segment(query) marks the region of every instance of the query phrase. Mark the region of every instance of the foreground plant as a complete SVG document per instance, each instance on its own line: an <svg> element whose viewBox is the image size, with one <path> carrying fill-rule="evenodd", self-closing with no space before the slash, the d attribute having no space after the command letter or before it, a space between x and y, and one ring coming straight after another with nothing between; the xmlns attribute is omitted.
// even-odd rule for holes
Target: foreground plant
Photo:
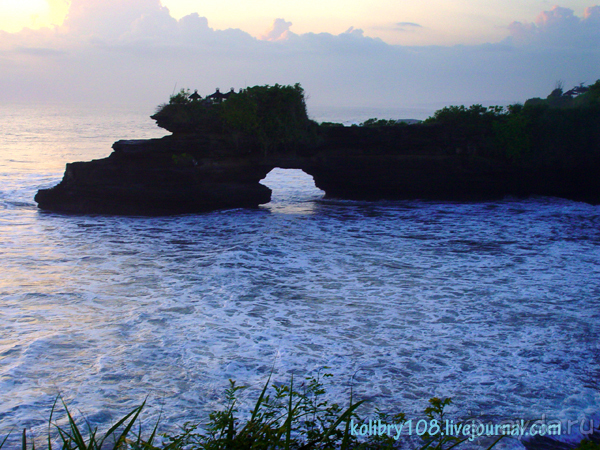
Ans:
<svg viewBox="0 0 600 450"><path fill-rule="evenodd" d="M146 402L135 408L121 419L101 436L97 429L85 421L85 429L76 422L61 397L57 398L52 407L48 424L47 449L76 450L119 450L123 449L138 450L297 450L327 449L344 450L376 450L406 448L404 439L389 433L356 433L368 425L357 415L356 410L365 400L355 402L351 391L349 407L345 408L326 400L323 379L333 375L318 372L316 376L308 378L298 386L292 377L289 385L272 384L270 375L252 408L243 419L238 408L238 394L247 386L238 386L232 379L225 393L226 404L224 409L210 414L208 423L202 428L197 424L185 423L178 434L161 434L161 443L154 443L157 437L158 421L147 440L142 437L142 429L138 419ZM450 450L467 440L451 436L445 436L440 429L421 434L422 443L416 447L422 450ZM442 423L446 416L445 408L451 403L450 399L432 398L424 412L428 419ZM403 425L409 423L403 414L389 415L377 410L375 420L369 420L369 428L374 423ZM59 400L65 410L67 426L61 426L53 421ZM21 445L21 450L36 449L34 440L28 445L26 432L24 429ZM8 435L0 444L0 450L7 443ZM503 437L499 437L489 448L493 446ZM137 423L138 433L133 431Z"/></svg>
<svg viewBox="0 0 600 450"><path fill-rule="evenodd" d="M197 427L186 424L182 433L175 436L165 436L169 443L202 450L239 449L300 449L304 450L322 448L350 448L341 444L349 441L349 425L352 418L356 416L355 411L364 401L352 403L344 410L337 404L330 404L322 398L325 393L320 376L310 378L297 389L292 378L289 386L272 386L273 393L269 393L270 376L261 392L247 420L243 425L238 413L236 394L246 386L236 386L235 381L230 380L230 385L226 392L227 406L225 410L211 413L206 435L195 432ZM345 432L338 429L341 424L345 424ZM331 376L325 373L324 377Z"/></svg>
<svg viewBox="0 0 600 450"><path fill-rule="evenodd" d="M145 405L145 401L122 418L105 433L100 437L97 427L92 427L89 421L85 423L87 430L82 430L77 424L63 399L58 395L51 409L48 425L47 449L59 448L63 450L103 450L109 448L114 450L123 449L156 449L152 444L156 436L158 422L154 428L149 439L144 441L141 437L141 429L135 440L129 438L133 435L132 429ZM69 426L62 427L52 421L59 399L62 402ZM21 450L27 450L28 442L26 428L22 433ZM31 439L31 449L36 450L35 440ZM6 436L0 445L1 450L9 436ZM58 441L59 447L53 446L53 440Z"/></svg>

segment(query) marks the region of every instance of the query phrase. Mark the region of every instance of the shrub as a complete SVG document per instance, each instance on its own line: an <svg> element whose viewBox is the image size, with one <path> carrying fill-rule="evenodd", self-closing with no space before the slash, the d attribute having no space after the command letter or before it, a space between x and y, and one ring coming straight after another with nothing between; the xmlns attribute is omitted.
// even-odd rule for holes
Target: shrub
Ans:
<svg viewBox="0 0 600 450"><path fill-rule="evenodd" d="M238 407L238 393L247 387L237 385L232 379L225 393L225 408L210 414L208 423L202 428L197 424L185 423L179 433L158 435L158 422L151 431L149 437L143 439L138 420L146 402L132 410L101 436L97 429L88 424L80 426L70 413L66 405L59 396L51 409L47 437L48 450L52 449L53 440L58 441L62 450L138 449L153 450L268 450L308 450L312 449L371 450L405 448L403 441L392 435L375 433L360 440L353 434L351 426L365 426L367 422L358 416L357 410L364 401L355 402L351 392L348 407L342 407L325 399L324 379L331 378L330 374L318 372L316 376L309 377L299 385L295 385L293 376L288 385L271 384L271 376L265 383L251 411L242 420ZM445 436L441 429L432 434L424 433L421 437L423 441L418 447L422 450L450 450L469 438ZM451 400L433 397L424 412L427 418L442 423L446 418L445 408L451 404ZM406 424L405 415L401 413L391 416L376 410L375 421L380 420L384 423ZM52 421L60 399L67 417L67 426L63 427ZM33 440L28 445L26 431L23 431L21 450L37 448ZM162 436L162 443L155 443L157 436ZM0 444L0 450L7 441L7 436Z"/></svg>

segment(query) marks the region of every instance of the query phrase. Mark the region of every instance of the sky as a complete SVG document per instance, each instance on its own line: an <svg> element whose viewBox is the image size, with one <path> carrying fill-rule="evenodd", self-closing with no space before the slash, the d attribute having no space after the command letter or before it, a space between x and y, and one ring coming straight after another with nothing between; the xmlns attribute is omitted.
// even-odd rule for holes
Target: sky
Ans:
<svg viewBox="0 0 600 450"><path fill-rule="evenodd" d="M309 97L309 106L406 107L433 104L512 103L538 96L545 97L560 80L568 87L581 83L591 83L600 78L600 7L586 0L563 0L559 5L539 0L370 0L307 0L300 2L265 0L245 1L149 0L0 0L0 102L77 102L152 105L167 101L170 94L181 88L197 89L202 96L213 92L216 87L226 90L260 84L302 84Z"/></svg>

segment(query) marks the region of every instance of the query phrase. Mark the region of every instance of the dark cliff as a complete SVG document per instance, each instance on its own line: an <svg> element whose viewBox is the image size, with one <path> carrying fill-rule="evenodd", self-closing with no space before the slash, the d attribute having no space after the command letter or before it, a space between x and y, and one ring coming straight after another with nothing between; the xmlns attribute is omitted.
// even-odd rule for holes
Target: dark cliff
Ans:
<svg viewBox="0 0 600 450"><path fill-rule="evenodd" d="M550 157L513 159L497 154L486 133L469 131L448 125L418 125L376 127L319 127L317 139L303 145L273 147L268 152L252 139L220 135L188 134L170 136L160 139L116 142L113 146L114 152L106 159L68 164L63 180L52 189L40 190L35 198L41 209L67 212L147 215L187 213L227 208L253 207L270 202L271 191L259 182L275 167L301 169L313 176L316 186L324 190L327 196L351 199L407 198L454 199L479 199L509 195L550 195L598 203L600 197L600 137L586 140L589 151L554 154Z"/></svg>
<svg viewBox="0 0 600 450"><path fill-rule="evenodd" d="M126 141L118 141L113 146L114 152L105 159L67 164L63 180L53 188L39 191L35 197L40 208L55 211L82 213L147 215L173 214L204 211L226 208L255 207L270 200L271 190L258 182L268 174L269 169L258 164L255 155L232 155L233 150L219 140L195 137L174 138L169 136L161 139Z"/></svg>
<svg viewBox="0 0 600 450"><path fill-rule="evenodd" d="M364 128L360 127L327 129L322 147L302 169L314 177L316 185L330 196L354 199L386 199L419 198L470 200L475 199L496 198L508 195L519 196L540 195L564 197L596 203L600 202L600 134L596 133L595 138L586 142L586 151L577 151L569 146L561 153L536 152L535 148L527 155L517 159L509 157L495 146L491 136L480 130L470 130L450 125L412 125L401 127Z"/></svg>

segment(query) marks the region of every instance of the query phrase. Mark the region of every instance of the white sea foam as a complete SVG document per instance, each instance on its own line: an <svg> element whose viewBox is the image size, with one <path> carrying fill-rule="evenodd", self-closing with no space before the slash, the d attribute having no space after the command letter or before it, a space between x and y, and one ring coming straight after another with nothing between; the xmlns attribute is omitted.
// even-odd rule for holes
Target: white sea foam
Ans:
<svg viewBox="0 0 600 450"><path fill-rule="evenodd" d="M479 414L491 418L535 418L543 414L560 420L593 415L600 411L598 391L588 387L599 368L600 304L600 207L551 198L471 203L406 201L359 202L324 199L309 177L298 171L275 170L263 181L274 190L272 203L257 210L236 210L162 218L140 218L66 215L38 212L31 201L37 188L60 181L65 160L85 160L109 154L100 138L107 129L119 137L151 137L155 131L125 132L114 118L86 118L90 140L82 145L75 125L51 142L61 129L59 115L28 126L23 151L18 133L2 144L2 159L0 197L0 312L0 437L13 427L43 426L58 392L97 423L107 424L150 396L151 411L162 409L166 424L204 418L207 412L221 405L228 377L259 389L274 366L276 381L287 382L291 373L308 376L326 365L335 376L328 388L332 401L347 402L351 382L356 396L370 399L369 406L420 418L427 399L433 395L454 397L456 415ZM26 124L31 112L13 119Z"/></svg>

